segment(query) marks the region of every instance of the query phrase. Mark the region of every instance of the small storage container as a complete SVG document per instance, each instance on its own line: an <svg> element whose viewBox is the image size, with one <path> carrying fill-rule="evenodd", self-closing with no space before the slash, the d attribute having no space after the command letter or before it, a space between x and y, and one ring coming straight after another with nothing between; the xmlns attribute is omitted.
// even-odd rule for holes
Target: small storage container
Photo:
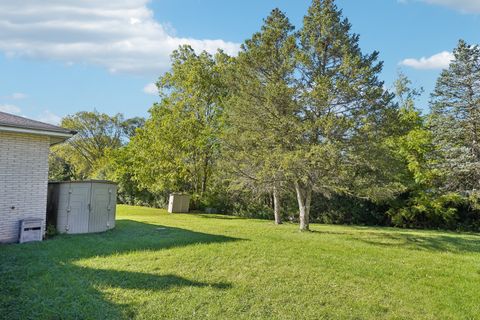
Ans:
<svg viewBox="0 0 480 320"><path fill-rule="evenodd" d="M48 193L47 218L47 224L53 224L59 233L77 234L102 232L114 228L115 224L117 188L115 183L108 181L101 181L94 180L90 181L49 182Z"/></svg>
<svg viewBox="0 0 480 320"><path fill-rule="evenodd" d="M168 211L170 213L188 213L189 209L190 195L186 194L176 193L172 193L169 198Z"/></svg>
<svg viewBox="0 0 480 320"><path fill-rule="evenodd" d="M24 219L20 221L20 232L19 243L31 242L36 241L42 241L43 235L43 225L44 219L39 219L32 218L28 219Z"/></svg>

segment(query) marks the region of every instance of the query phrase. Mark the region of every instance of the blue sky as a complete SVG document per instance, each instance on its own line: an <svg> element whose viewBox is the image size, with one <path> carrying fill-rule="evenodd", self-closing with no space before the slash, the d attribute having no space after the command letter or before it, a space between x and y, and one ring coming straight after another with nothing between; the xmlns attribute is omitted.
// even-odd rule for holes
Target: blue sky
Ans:
<svg viewBox="0 0 480 320"><path fill-rule="evenodd" d="M96 109L111 114L122 111L127 117L147 116L149 107L158 99L149 85L168 69L170 52L180 44L188 43L198 50L214 51L219 47L234 55L238 46L260 28L263 20L275 6L286 12L293 23L299 28L311 0L250 0L236 1L214 0L70 0L26 0L21 2L14 0L1 0L0 8L0 110L54 123L59 121L60 117L79 111ZM480 0L338 0L337 4L352 23L354 32L361 34L361 46L364 52L380 51L380 57L385 63L381 77L389 87L400 69L412 79L415 85L425 87L426 93L418 103L426 111L428 98L440 70L448 65L452 50L460 37L471 43L480 43Z"/></svg>

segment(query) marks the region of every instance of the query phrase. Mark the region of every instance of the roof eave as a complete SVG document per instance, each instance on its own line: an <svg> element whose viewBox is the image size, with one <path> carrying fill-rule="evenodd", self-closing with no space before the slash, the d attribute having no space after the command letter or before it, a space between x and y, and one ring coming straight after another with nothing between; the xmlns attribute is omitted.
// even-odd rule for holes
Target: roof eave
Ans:
<svg viewBox="0 0 480 320"><path fill-rule="evenodd" d="M75 131L65 132L59 132L55 131L43 130L27 128L23 128L8 126L0 125L0 131L7 132L20 133L38 135L47 136L51 138L51 142L50 145L54 145L63 142L68 139L74 136L76 133Z"/></svg>

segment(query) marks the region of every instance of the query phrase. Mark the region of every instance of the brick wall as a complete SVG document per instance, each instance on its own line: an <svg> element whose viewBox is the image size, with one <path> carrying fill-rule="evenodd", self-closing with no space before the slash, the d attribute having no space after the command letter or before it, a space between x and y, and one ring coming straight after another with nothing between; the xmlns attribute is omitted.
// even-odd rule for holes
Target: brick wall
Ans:
<svg viewBox="0 0 480 320"><path fill-rule="evenodd" d="M13 242L18 240L19 230L19 221L25 218L39 218L43 219L45 224L48 178L48 167L49 137L14 133L0 132L0 242Z"/></svg>

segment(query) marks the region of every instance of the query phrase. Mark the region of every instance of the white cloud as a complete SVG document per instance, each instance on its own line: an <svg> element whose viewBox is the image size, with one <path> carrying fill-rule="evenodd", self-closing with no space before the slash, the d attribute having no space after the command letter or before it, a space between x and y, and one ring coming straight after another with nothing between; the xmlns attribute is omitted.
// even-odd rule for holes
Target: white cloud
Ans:
<svg viewBox="0 0 480 320"><path fill-rule="evenodd" d="M0 104L0 110L1 112L5 112L7 113L19 115L21 113L21 109L18 107L14 105L6 104Z"/></svg>
<svg viewBox="0 0 480 320"><path fill-rule="evenodd" d="M63 61L67 64L74 63L84 63L102 66L113 72L156 73L169 69L169 54L181 44L188 44L198 51L205 50L212 53L221 48L230 54L235 54L239 49L239 44L222 40L195 39L178 37L172 34L170 26L161 24L154 19L153 11L147 7L149 0L76 0L72 1L52 0L22 0L22 5L18 5L18 0L1 0L0 5L0 51L9 56L19 56Z"/></svg>
<svg viewBox="0 0 480 320"><path fill-rule="evenodd" d="M0 97L2 98L12 100L19 100L24 99L28 97L26 94L17 92L15 93L10 94L12 95L7 95Z"/></svg>
<svg viewBox="0 0 480 320"><path fill-rule="evenodd" d="M157 95L158 93L158 89L155 83L149 83L143 88L143 92L152 95Z"/></svg>
<svg viewBox="0 0 480 320"><path fill-rule="evenodd" d="M466 13L480 13L480 1L478 0L422 0L426 3L440 5L452 8L461 12Z"/></svg>
<svg viewBox="0 0 480 320"><path fill-rule="evenodd" d="M435 5L439 5L451 8L455 10L459 11L463 13L474 13L472 14L480 13L480 0L416 0L421 1L430 4ZM397 2L402 3L412 2L407 0L397 0Z"/></svg>
<svg viewBox="0 0 480 320"><path fill-rule="evenodd" d="M425 70L432 69L442 69L447 68L450 64L453 59L454 61L454 55L450 52L444 51L434 55L430 57L423 57L419 59L411 58L406 59L400 62L401 65L407 66L412 68Z"/></svg>
<svg viewBox="0 0 480 320"><path fill-rule="evenodd" d="M18 100L27 98L27 95L23 93L14 93L11 95L11 99Z"/></svg>
<svg viewBox="0 0 480 320"><path fill-rule="evenodd" d="M39 121L52 124L57 125L61 122L61 117L55 114L48 110L44 110L40 115L34 118L35 119ZM0 111L24 117L23 113L22 115L22 109L17 106L9 104L0 104Z"/></svg>
<svg viewBox="0 0 480 320"><path fill-rule="evenodd" d="M52 124L57 125L60 123L61 119L61 117L53 113L48 110L45 110L41 115L37 117L37 120L43 122Z"/></svg>

